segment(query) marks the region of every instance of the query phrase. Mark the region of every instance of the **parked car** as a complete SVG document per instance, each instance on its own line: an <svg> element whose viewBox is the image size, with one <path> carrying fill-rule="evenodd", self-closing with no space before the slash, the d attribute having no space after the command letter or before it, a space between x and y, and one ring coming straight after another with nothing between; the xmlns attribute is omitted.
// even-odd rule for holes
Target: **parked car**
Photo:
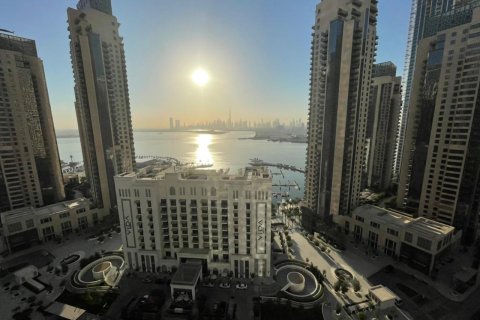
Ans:
<svg viewBox="0 0 480 320"><path fill-rule="evenodd" d="M141 281L144 283L152 283L153 282L152 278L151 278L147 276L148 277L146 277Z"/></svg>
<svg viewBox="0 0 480 320"><path fill-rule="evenodd" d="M229 288L231 287L230 283L226 282L221 282L223 283L220 283L219 287L222 288Z"/></svg>
<svg viewBox="0 0 480 320"><path fill-rule="evenodd" d="M246 289L248 288L247 284L241 283L237 283L236 286L237 289L243 289L241 290Z"/></svg>

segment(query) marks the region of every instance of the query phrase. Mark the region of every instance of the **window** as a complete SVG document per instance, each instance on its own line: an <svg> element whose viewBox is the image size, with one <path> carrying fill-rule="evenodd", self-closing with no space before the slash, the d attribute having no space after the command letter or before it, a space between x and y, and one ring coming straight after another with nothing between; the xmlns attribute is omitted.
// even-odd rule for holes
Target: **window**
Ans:
<svg viewBox="0 0 480 320"><path fill-rule="evenodd" d="M379 224L375 222L371 221L370 224L371 227L378 229L380 228L380 224Z"/></svg>
<svg viewBox="0 0 480 320"><path fill-rule="evenodd" d="M412 233L408 232L406 232L404 238L404 240L411 243L413 241L413 237Z"/></svg>
<svg viewBox="0 0 480 320"><path fill-rule="evenodd" d="M46 217L48 218L44 218L40 220L40 223L43 224L48 223L52 221L52 218L50 217Z"/></svg>
<svg viewBox="0 0 480 320"><path fill-rule="evenodd" d="M428 250L432 249L431 248L432 243L431 240L426 239L422 237L418 237L417 242L417 246L419 246L421 248Z"/></svg>
<svg viewBox="0 0 480 320"><path fill-rule="evenodd" d="M79 214L83 213L87 210L84 208L82 208L75 211L77 212L75 213Z"/></svg>
<svg viewBox="0 0 480 320"><path fill-rule="evenodd" d="M355 218L357 221L364 222L364 218L357 215L356 214Z"/></svg>
<svg viewBox="0 0 480 320"><path fill-rule="evenodd" d="M211 196L214 197L216 196L216 189L213 187L212 186L210 193Z"/></svg>
<svg viewBox="0 0 480 320"><path fill-rule="evenodd" d="M394 236L398 237L398 231L390 228L387 228L387 233Z"/></svg>
<svg viewBox="0 0 480 320"><path fill-rule="evenodd" d="M169 193L172 197L173 196L176 194L175 189L174 187L170 187Z"/></svg>
<svg viewBox="0 0 480 320"><path fill-rule="evenodd" d="M47 237L54 234L54 230L53 226L49 226L49 227L44 228L42 231L44 237Z"/></svg>
<svg viewBox="0 0 480 320"><path fill-rule="evenodd" d="M17 232L22 230L22 226L21 222L17 222L15 223L9 224L7 228L8 228L9 233L12 233Z"/></svg>
<svg viewBox="0 0 480 320"><path fill-rule="evenodd" d="M62 220L63 219L66 218L70 216L70 214L67 210L67 212L60 213L59 216Z"/></svg>

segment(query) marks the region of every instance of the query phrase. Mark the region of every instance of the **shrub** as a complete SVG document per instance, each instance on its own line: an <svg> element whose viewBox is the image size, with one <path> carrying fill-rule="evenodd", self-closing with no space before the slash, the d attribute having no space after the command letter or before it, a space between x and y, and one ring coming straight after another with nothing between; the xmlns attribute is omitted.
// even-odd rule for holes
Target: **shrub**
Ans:
<svg viewBox="0 0 480 320"><path fill-rule="evenodd" d="M314 242L315 246L319 246L319 244L320 244L318 240L315 240Z"/></svg>

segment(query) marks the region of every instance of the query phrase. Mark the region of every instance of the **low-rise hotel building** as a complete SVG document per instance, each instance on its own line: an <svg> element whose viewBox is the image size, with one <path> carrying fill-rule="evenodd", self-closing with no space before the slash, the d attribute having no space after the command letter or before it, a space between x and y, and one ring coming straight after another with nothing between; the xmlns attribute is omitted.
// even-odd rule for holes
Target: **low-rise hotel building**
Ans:
<svg viewBox="0 0 480 320"><path fill-rule="evenodd" d="M150 166L136 173L129 173L116 176L115 181L118 203L118 209L123 241L123 249L130 269L152 272L169 270L185 262L201 261L203 272L233 273L234 277L270 276L271 216L271 193L272 179L268 169L260 167L242 169L236 174L229 174L228 170L210 170L171 166Z"/></svg>
<svg viewBox="0 0 480 320"><path fill-rule="evenodd" d="M344 225L346 231L353 234L354 239L365 244L369 248L375 252L382 252L387 255L391 256L426 274L430 274L440 259L446 254L457 237L454 236L455 228L451 226L432 220L421 217L415 218L383 208L370 205L364 205L355 209L351 216L345 217Z"/></svg>
<svg viewBox="0 0 480 320"><path fill-rule="evenodd" d="M42 242L51 240L55 238L61 238L77 230L83 230L95 225L103 219L105 214L105 210L94 208L89 200L84 198L62 202L39 208L27 207L17 209L0 213L0 220L3 227L3 235L8 251L13 252L23 249Z"/></svg>

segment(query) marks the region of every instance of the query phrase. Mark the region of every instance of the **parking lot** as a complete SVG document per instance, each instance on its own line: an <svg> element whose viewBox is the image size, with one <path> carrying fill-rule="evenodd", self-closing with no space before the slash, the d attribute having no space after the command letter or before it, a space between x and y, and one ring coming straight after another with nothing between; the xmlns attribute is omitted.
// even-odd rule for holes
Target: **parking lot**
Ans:
<svg viewBox="0 0 480 320"><path fill-rule="evenodd" d="M205 282L200 284L198 294L206 296L206 306L213 308L214 303L226 302L233 305L232 306L236 311L236 318L240 320L253 319L253 305L252 298L259 295L259 285L253 283L247 279L230 279L221 277L213 281L213 287L211 286L211 282L207 278ZM237 283L245 284L247 287L243 289L237 288ZM231 285L227 288L223 284L228 283Z"/></svg>

